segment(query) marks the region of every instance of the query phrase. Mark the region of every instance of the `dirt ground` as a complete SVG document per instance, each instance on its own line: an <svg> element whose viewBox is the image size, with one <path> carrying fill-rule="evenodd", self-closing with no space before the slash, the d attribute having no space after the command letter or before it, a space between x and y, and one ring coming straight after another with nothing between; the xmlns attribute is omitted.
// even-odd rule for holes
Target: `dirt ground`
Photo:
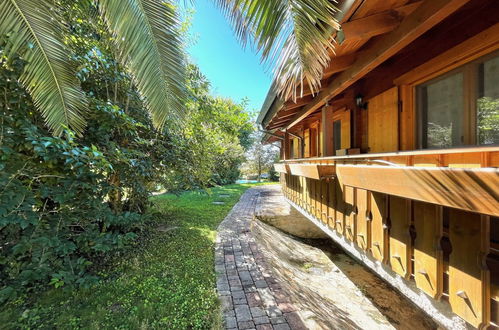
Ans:
<svg viewBox="0 0 499 330"><path fill-rule="evenodd" d="M344 253L331 239L299 239L256 219L252 222L252 230L268 262L273 268L274 275L286 284L285 288L291 296L293 303L300 308L299 315L309 329L438 329L438 325L428 317L407 299L399 294L387 284L366 268Z"/></svg>

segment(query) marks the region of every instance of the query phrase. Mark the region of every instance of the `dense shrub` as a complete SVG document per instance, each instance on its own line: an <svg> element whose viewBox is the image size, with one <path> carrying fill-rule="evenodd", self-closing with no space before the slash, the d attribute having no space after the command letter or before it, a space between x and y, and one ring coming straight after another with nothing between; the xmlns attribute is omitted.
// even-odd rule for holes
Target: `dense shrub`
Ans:
<svg viewBox="0 0 499 330"><path fill-rule="evenodd" d="M234 182L239 174L238 168L244 158L243 154L253 127L244 105L211 96L208 82L195 66L189 67L189 93L185 113L179 120L172 120L160 131L154 128L128 72L115 61L110 37L90 1L58 0L58 4L68 28L67 41L68 57L78 63L79 70L77 74L88 101L87 128L81 137L66 129L61 137L55 137L49 132L26 91L17 80L25 65L23 54L7 55L3 51L9 36L0 36L0 303L22 292L39 290L48 286L92 285L97 279L90 266L104 254L122 247L135 240L143 227L151 193L160 189L172 192Z"/></svg>
<svg viewBox="0 0 499 330"><path fill-rule="evenodd" d="M116 172L111 163L95 145L83 145L67 130L64 137L54 137L47 131L24 90L17 82L16 78L23 66L23 60L17 57L8 63L4 62L0 69L0 87L4 96L0 101L1 108L0 159L0 255L1 299L5 299L22 287L32 288L49 283L57 287L66 284L74 283L86 285L96 279L85 271L91 263L89 256L105 252L122 246L135 237L133 231L141 219L137 212L114 212L105 201L109 193L114 189L108 181L109 174Z"/></svg>

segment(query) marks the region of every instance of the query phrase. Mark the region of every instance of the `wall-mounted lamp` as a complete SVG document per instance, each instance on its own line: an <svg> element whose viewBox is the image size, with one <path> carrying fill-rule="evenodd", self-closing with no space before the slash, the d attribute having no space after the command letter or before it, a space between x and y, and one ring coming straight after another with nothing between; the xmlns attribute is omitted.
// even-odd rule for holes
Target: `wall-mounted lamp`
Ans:
<svg viewBox="0 0 499 330"><path fill-rule="evenodd" d="M358 108L359 107L361 109L367 109L368 104L366 103L368 102L364 102L363 96L360 94L358 94L355 98L355 102Z"/></svg>

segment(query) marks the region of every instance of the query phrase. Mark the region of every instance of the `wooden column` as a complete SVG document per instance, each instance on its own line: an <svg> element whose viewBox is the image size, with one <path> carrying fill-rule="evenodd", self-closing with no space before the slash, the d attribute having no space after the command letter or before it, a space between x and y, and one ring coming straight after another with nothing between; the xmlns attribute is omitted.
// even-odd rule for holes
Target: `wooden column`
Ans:
<svg viewBox="0 0 499 330"><path fill-rule="evenodd" d="M366 251L371 247L370 236L370 227L372 215L370 213L370 192L366 190L361 189L357 189L356 198L357 206L358 210L356 228L357 229L356 238L357 245L361 248Z"/></svg>
<svg viewBox="0 0 499 330"><path fill-rule="evenodd" d="M394 196L390 196L389 208L390 228L389 248L390 252L390 259L391 269L403 277L408 279L411 274L411 249L411 239L410 235L411 215L411 204L410 200Z"/></svg>
<svg viewBox="0 0 499 330"><path fill-rule="evenodd" d="M322 151L322 155L323 157L328 155L328 153L327 146L330 139L332 139L332 138L328 129L328 124L327 111L328 107L324 106L322 109L321 118L321 126L320 124L321 129L321 133L322 139L321 143Z"/></svg>
<svg viewBox="0 0 499 330"><path fill-rule="evenodd" d="M440 243L443 233L443 224L442 207L437 205L415 201L414 204L414 225L416 233L416 238L414 242L414 273L416 286L433 298L438 299L441 297L443 290L443 252Z"/></svg>
<svg viewBox="0 0 499 330"><path fill-rule="evenodd" d="M334 230L335 226L336 214L336 190L337 180L329 180L328 185L328 199L327 222L330 228Z"/></svg>
<svg viewBox="0 0 499 330"><path fill-rule="evenodd" d="M489 252L490 240L490 218L486 216L454 209L450 209L449 214L450 221L449 232L449 236L452 246L452 252L449 259L449 301L453 311L472 325L477 328L484 328L488 325L490 318L490 274L486 264L486 257Z"/></svg>
<svg viewBox="0 0 499 330"><path fill-rule="evenodd" d="M320 220L322 218L321 211L322 213L322 209L321 189L322 189L321 184L321 180L314 180L315 188L315 217Z"/></svg>
<svg viewBox="0 0 499 330"><path fill-rule="evenodd" d="M283 146L283 150L284 158L282 159L286 160L290 159L290 136L286 131L284 135Z"/></svg>
<svg viewBox="0 0 499 330"><path fill-rule="evenodd" d="M344 235L344 231L345 227L344 223L346 203L345 203L343 191L344 191L344 185L342 190L342 188L341 183L337 182L336 183L335 187L336 189L336 207L335 226L335 230L336 230L338 234Z"/></svg>
<svg viewBox="0 0 499 330"><path fill-rule="evenodd" d="M307 181L307 185L309 188L309 213L315 217L316 205L316 180L310 179L307 178L308 182Z"/></svg>
<svg viewBox="0 0 499 330"><path fill-rule="evenodd" d="M387 195L380 193L374 192L372 193L371 204L372 221L371 226L371 252L374 258L382 262L386 262L387 248L388 244L387 239L387 228L386 224L387 218L387 203L388 199Z"/></svg>
<svg viewBox="0 0 499 330"><path fill-rule="evenodd" d="M344 208L345 233L345 237L351 241L355 243L356 233L356 226L355 222L357 214L356 199L356 188L345 186L343 192L344 190L344 199L345 203Z"/></svg>

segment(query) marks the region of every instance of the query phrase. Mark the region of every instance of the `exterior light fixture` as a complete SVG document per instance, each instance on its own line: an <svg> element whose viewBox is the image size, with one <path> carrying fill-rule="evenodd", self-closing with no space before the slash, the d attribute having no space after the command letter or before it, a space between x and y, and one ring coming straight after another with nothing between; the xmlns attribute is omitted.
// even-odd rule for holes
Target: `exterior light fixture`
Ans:
<svg viewBox="0 0 499 330"><path fill-rule="evenodd" d="M363 96L360 94L358 94L355 98L355 100L356 106L360 108L361 109L367 109L367 102L364 102Z"/></svg>

